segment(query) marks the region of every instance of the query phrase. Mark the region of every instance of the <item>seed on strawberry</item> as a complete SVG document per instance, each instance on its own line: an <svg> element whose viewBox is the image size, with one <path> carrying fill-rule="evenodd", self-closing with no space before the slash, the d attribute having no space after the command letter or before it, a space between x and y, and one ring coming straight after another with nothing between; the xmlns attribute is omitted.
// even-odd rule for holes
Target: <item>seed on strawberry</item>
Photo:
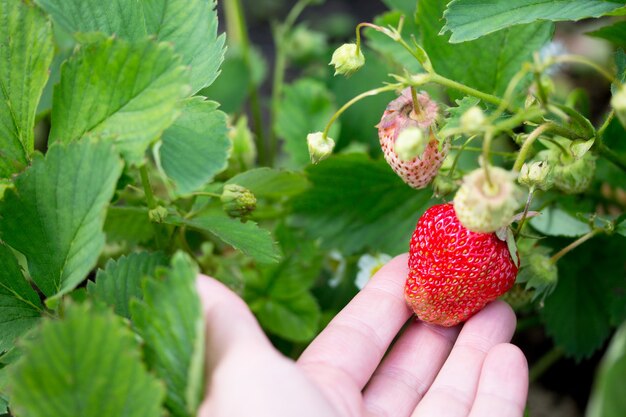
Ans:
<svg viewBox="0 0 626 417"><path fill-rule="evenodd" d="M385 159L397 175L410 186L417 189L425 188L436 175L448 151L447 143L440 147L439 143L432 132L438 113L438 106L425 92L417 95L418 106L414 106L410 88L406 88L398 98L389 103L378 125L379 140ZM416 127L430 132L427 145L421 153L406 161L401 159L396 152L395 144L401 132L407 129Z"/></svg>
<svg viewBox="0 0 626 417"><path fill-rule="evenodd" d="M410 243L409 272L405 287L405 298L408 304L422 321L449 327L465 321L511 288L515 282L518 266L513 262L506 242L499 239L495 233L476 233L465 228L458 219L452 204L440 204L430 208L420 217Z"/></svg>

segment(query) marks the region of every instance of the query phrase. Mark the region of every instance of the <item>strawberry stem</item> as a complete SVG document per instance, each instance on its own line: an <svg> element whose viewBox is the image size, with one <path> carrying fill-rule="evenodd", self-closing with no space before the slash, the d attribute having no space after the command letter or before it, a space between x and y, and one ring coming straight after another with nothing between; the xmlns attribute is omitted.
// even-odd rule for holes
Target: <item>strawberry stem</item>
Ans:
<svg viewBox="0 0 626 417"><path fill-rule="evenodd" d="M491 180L489 168L488 169L489 163L489 159L491 142L493 137L493 132L489 129L485 134L482 151L483 163L483 168L485 172L485 177L488 187L494 188L494 185Z"/></svg>
<svg viewBox="0 0 626 417"><path fill-rule="evenodd" d="M585 242L601 232L601 229L595 229L580 237L562 249L550 258L551 263L555 263L565 255Z"/></svg>
<svg viewBox="0 0 626 417"><path fill-rule="evenodd" d="M548 122L537 127L527 138L524 142L520 150L517 158L514 164L513 169L515 171L520 171L522 166L531 147L535 140L543 133L548 130L551 126Z"/></svg>
<svg viewBox="0 0 626 417"><path fill-rule="evenodd" d="M533 186L531 186L524 209L522 216L518 224L518 226L514 234L514 238L517 239L521 232L527 218L528 213L536 188Z"/></svg>
<svg viewBox="0 0 626 417"><path fill-rule="evenodd" d="M414 86L411 86L410 88L412 99L413 108L413 112L419 119L419 117L422 112L418 99L416 90Z"/></svg>
<svg viewBox="0 0 626 417"><path fill-rule="evenodd" d="M543 356L533 365L529 371L529 380L532 382L536 381L539 378L553 365L560 359L564 356L563 350L558 347L555 347Z"/></svg>
<svg viewBox="0 0 626 417"><path fill-rule="evenodd" d="M323 132L323 137L327 138L329 131L333 124L338 118L341 114L354 104L364 98L377 95L384 92L391 91L399 89L403 87L403 83L397 83L395 84L391 84L364 92L358 95L347 102L338 110L335 112L328 122Z"/></svg>

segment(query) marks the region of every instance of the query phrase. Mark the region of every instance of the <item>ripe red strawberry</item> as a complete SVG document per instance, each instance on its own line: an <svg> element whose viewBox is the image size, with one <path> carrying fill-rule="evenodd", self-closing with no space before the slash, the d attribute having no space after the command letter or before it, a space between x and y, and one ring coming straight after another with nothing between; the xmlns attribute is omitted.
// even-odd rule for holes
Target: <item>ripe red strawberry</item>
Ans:
<svg viewBox="0 0 626 417"><path fill-rule="evenodd" d="M424 213L418 222L410 243L409 272L405 287L405 298L408 304L422 321L449 327L464 321L506 292L513 286L518 270L510 255L506 242L499 239L495 233L480 233L472 232L465 228L457 218L452 204L434 205Z"/></svg>
<svg viewBox="0 0 626 417"><path fill-rule="evenodd" d="M423 153L408 161L404 161L399 158L394 148L395 142L400 132L409 127L416 127L428 130L434 125L438 111L438 106L425 92L417 95L420 110L419 114L415 114L410 88L406 88L398 98L390 102L385 111L378 126L377 124L380 143L385 159L397 175L401 177L405 183L414 188L419 189L426 187L436 175L447 154L448 147L445 143L442 149L439 149L439 143L432 133Z"/></svg>

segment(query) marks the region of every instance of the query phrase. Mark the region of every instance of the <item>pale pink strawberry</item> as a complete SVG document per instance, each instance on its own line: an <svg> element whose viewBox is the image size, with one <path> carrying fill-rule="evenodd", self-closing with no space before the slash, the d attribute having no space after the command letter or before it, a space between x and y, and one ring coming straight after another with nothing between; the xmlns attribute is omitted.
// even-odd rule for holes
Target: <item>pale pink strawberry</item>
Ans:
<svg viewBox="0 0 626 417"><path fill-rule="evenodd" d="M438 106L424 91L417 95L419 113L415 112L410 88L406 88L398 98L389 103L378 125L379 138L384 157L395 173L401 177L403 181L413 188L418 189L424 188L433 180L447 155L448 149L447 143L440 147L439 143L432 132L438 113ZM399 158L394 148L395 143L401 131L411 127L418 127L428 132L429 141L422 154L417 156L410 160L404 161Z"/></svg>

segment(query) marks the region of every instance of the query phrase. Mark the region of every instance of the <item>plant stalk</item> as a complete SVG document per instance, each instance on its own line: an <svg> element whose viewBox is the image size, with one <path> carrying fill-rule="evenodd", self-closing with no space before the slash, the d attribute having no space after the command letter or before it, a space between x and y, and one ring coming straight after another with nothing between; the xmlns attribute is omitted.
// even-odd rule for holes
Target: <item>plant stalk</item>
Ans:
<svg viewBox="0 0 626 417"><path fill-rule="evenodd" d="M543 133L549 129L551 125L549 123L545 123L536 128L527 138L523 143L513 167L513 170L518 172L520 171L531 148L535 140Z"/></svg>
<svg viewBox="0 0 626 417"><path fill-rule="evenodd" d="M565 255L585 242L601 232L601 229L595 229L580 237L562 249L550 258L550 261L554 264Z"/></svg>
<svg viewBox="0 0 626 417"><path fill-rule="evenodd" d="M253 71L250 53L250 44L247 26L241 3L241 0L229 0L224 2L224 11L227 29L227 36L230 45L240 47L245 66L251 75ZM268 156L262 118L262 113L259 94L256 86L252 81L249 86L249 102L255 136L255 143L257 150L260 164L268 164Z"/></svg>
<svg viewBox="0 0 626 417"><path fill-rule="evenodd" d="M530 382L534 382L538 379L552 366L559 360L564 356L564 352L559 348L555 347L539 359L531 368L529 372L529 378Z"/></svg>
<svg viewBox="0 0 626 417"><path fill-rule="evenodd" d="M333 115L328 122L323 132L323 137L326 138L333 123L337 120L339 116L355 103L367 97L374 96L384 92L396 90L402 87L401 83L396 84L390 84L386 86L366 91L356 96L347 102L338 110Z"/></svg>

